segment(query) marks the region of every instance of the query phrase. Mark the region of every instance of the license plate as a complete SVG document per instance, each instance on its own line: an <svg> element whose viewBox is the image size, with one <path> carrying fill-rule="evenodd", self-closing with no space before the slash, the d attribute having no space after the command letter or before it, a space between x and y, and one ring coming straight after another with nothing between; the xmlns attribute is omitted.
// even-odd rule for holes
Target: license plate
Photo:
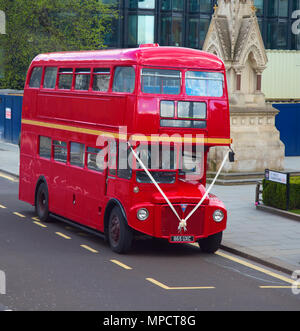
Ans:
<svg viewBox="0 0 300 331"><path fill-rule="evenodd" d="M195 242L194 236L175 235L173 236L171 236L169 240L172 243L191 243Z"/></svg>

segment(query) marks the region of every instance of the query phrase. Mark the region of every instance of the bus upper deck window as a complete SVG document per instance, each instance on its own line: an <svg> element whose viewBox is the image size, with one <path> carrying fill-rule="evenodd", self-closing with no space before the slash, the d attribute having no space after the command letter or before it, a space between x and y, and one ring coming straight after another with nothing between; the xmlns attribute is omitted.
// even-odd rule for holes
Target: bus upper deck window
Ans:
<svg viewBox="0 0 300 331"><path fill-rule="evenodd" d="M91 70L87 68L77 68L75 71L75 90L89 90L90 80L90 76Z"/></svg>
<svg viewBox="0 0 300 331"><path fill-rule="evenodd" d="M70 90L72 86L73 73L73 69L71 68L60 68L59 71L59 80L58 87L59 89L63 89Z"/></svg>
<svg viewBox="0 0 300 331"><path fill-rule="evenodd" d="M42 74L43 68L41 67L34 67L32 71L29 84L29 87L34 88L39 88L41 83Z"/></svg>
<svg viewBox="0 0 300 331"><path fill-rule="evenodd" d="M222 73L212 72L188 71L186 74L186 91L187 95L192 96L197 96L218 97L222 97L223 95L224 76Z"/></svg>
<svg viewBox="0 0 300 331"><path fill-rule="evenodd" d="M95 68L93 71L93 90L96 91L104 92L108 91L110 79L110 69L108 68Z"/></svg>
<svg viewBox="0 0 300 331"><path fill-rule="evenodd" d="M135 71L133 67L116 67L115 69L113 85L113 92L118 92L131 93L134 91L135 83Z"/></svg>
<svg viewBox="0 0 300 331"><path fill-rule="evenodd" d="M141 89L143 93L159 94L176 95L180 94L181 88L181 72L177 70L155 69L142 69L141 82Z"/></svg>
<svg viewBox="0 0 300 331"><path fill-rule="evenodd" d="M45 88L54 89L55 87L57 75L57 67L46 67L45 72L45 74L43 86Z"/></svg>

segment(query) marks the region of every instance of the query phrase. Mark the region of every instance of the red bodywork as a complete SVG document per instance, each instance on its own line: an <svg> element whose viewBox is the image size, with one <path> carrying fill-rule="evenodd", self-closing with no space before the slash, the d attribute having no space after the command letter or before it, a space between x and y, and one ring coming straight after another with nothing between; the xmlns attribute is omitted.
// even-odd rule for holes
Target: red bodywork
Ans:
<svg viewBox="0 0 300 331"><path fill-rule="evenodd" d="M41 177L46 181L49 193L49 210L53 213L98 230L104 233L111 201L118 201L123 208L129 225L140 232L153 236L167 239L172 235L178 234L178 220L153 184L137 184L134 171L131 180L122 179L108 174L107 170L101 173L86 169L86 163L83 169L69 164L70 151L66 165L53 160L53 150L51 161L39 156L39 135L67 142L77 142L96 148L97 132L119 133L119 126L126 126L128 134L143 134L147 136L154 134L202 134L205 139L205 166L208 149L213 146L230 146L230 133L229 110L226 77L224 83L224 95L220 97L198 97L185 95L184 78L180 95L155 95L142 93L140 86L140 71L141 67L154 68L168 68L181 70L183 77L188 69L193 69L225 73L224 63L214 55L196 50L173 47L148 47L135 49L58 53L39 55L33 61L29 69L24 91L22 122L20 165L20 182L19 199L34 205L37 183ZM60 68L97 68L110 68L111 78L108 92L96 92L92 90L92 81L88 91L79 91L74 89L74 78L72 89L67 91L58 89L57 81L54 89L43 89L44 69L40 88L29 88L29 82L32 71L35 66L43 67L56 66ZM203 101L207 103L207 129L160 128L160 100ZM214 196L209 196L202 205L188 221L187 231L184 235L194 235L196 240L222 231L226 228L227 214L223 203ZM186 216L199 201L205 192L206 178L206 168L201 180L194 181L178 180L178 174L175 184L160 184L181 217ZM120 93L112 92L112 83L115 66L133 66L136 73L135 89L133 93ZM212 215L215 209L221 209L226 215L221 223L213 222ZM145 221L138 221L137 210L145 206L149 211L149 218ZM183 203L188 205L184 215L180 206ZM140 187L137 194L133 190L135 186Z"/></svg>

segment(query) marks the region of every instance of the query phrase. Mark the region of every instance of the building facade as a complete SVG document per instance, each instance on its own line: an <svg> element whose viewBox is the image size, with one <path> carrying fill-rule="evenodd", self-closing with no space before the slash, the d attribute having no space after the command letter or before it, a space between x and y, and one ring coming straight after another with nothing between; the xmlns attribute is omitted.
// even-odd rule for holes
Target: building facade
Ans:
<svg viewBox="0 0 300 331"><path fill-rule="evenodd" d="M217 0L105 0L106 3L115 4L118 8L120 13L119 18L114 27L114 32L107 40L109 47L116 47L120 48L135 47L140 44L145 43L158 43L163 46L180 46L201 49L208 29L213 11L218 2ZM300 0L254 0L257 16L265 46L268 49L300 50L300 34L292 33L292 26L296 24L299 16L295 12L300 9Z"/></svg>

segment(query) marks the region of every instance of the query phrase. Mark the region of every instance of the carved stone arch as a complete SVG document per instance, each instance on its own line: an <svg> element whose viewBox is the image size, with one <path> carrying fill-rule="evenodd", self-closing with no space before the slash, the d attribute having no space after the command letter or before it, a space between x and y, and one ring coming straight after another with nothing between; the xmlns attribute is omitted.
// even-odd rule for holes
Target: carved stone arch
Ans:
<svg viewBox="0 0 300 331"><path fill-rule="evenodd" d="M249 55L252 59L252 62L255 63L255 69L258 67L262 67L266 65L266 62L261 51L260 50L256 45L252 45L244 51L241 57L241 62L240 60L241 65L245 65L248 60L249 60Z"/></svg>
<svg viewBox="0 0 300 331"><path fill-rule="evenodd" d="M220 58L222 58L222 56L221 52L215 44L212 44L208 47L207 52L208 52L213 54L219 57Z"/></svg>
<svg viewBox="0 0 300 331"><path fill-rule="evenodd" d="M5 12L1 10L0 11L0 34L6 34L6 19Z"/></svg>

